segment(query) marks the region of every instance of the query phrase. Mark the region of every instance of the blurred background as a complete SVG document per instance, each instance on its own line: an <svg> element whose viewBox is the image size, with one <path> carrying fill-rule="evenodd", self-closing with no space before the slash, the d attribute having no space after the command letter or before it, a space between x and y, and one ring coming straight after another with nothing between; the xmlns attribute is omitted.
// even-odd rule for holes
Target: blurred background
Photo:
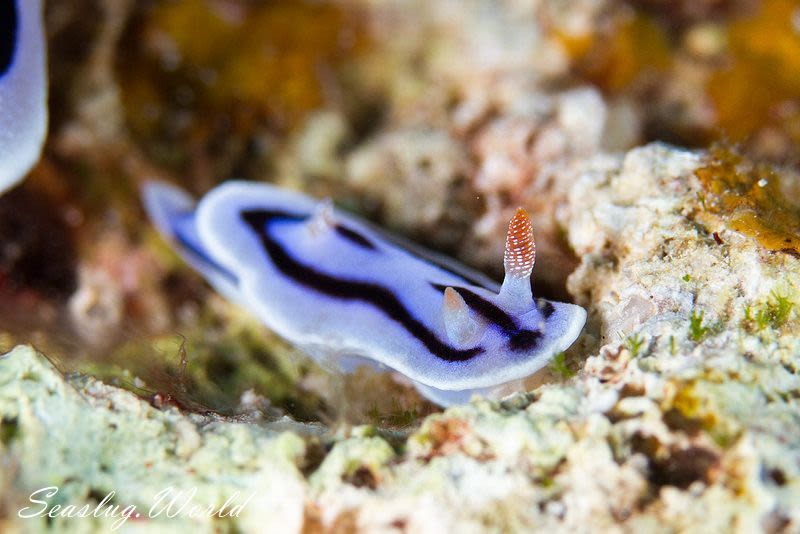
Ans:
<svg viewBox="0 0 800 534"><path fill-rule="evenodd" d="M0 351L28 341L45 351L63 370L88 372L131 389L157 403L175 403L190 409L235 413L245 391L257 393L265 413L326 421L353 409L359 418L403 426L434 408L385 376L344 383L327 375L214 293L169 250L145 218L137 196L140 184L148 178L167 179L199 195L229 177L271 182L325 197L401 234L499 277L506 222L519 204L533 213L538 249L537 294L569 300L564 280L578 262L565 243L556 212L566 187L587 158L657 141L693 148L712 148L723 162L746 160L786 168L788 179L768 197L748 201L756 212L768 202L772 216L744 228L770 241L763 224L785 229L796 221L797 171L800 158L800 0L506 0L502 1L350 0L313 1L201 0L53 0L46 2L50 87L50 132L42 160L21 185L0 198ZM723 186L748 190L750 177ZM375 381L396 393L384 396Z"/></svg>

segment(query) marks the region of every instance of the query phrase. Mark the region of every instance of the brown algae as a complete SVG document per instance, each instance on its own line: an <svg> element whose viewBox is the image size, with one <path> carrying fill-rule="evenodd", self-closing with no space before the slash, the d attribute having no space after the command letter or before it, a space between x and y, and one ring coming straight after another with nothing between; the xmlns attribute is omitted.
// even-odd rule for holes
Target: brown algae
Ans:
<svg viewBox="0 0 800 534"><path fill-rule="evenodd" d="M757 12L750 16L732 21L726 28L729 56L723 67L712 75L709 81L708 90L714 104L718 125L728 136L737 141L743 140L766 125L773 125L789 133L793 141L800 141L800 116L797 112L800 92L800 79L796 74L800 68L800 32L797 27L797 11L800 7L798 0L771 0L762 3Z"/></svg>
<svg viewBox="0 0 800 534"><path fill-rule="evenodd" d="M782 187L781 177L770 165L756 164L746 159L729 146L717 145L711 149L704 165L695 171L704 191L698 194L702 207L706 210L722 216L730 229L756 239L768 251L781 251L800 256L800 207L791 203Z"/></svg>

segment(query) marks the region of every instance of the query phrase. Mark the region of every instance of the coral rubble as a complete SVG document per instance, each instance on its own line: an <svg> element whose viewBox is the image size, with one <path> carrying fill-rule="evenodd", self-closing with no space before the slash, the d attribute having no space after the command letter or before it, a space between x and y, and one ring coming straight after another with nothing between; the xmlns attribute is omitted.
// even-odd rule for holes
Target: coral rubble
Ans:
<svg viewBox="0 0 800 534"><path fill-rule="evenodd" d="M131 394L86 378L63 378L48 362L28 348L19 348L0 359L4 456L17 470L6 477L18 502L39 485L60 484L69 502L94 502L98 494L115 488L119 502L145 505L159 485L198 486L204 498L219 501L227 488L257 490L261 502L231 524L248 532L257 521L282 520L321 529L358 528L364 531L465 529L605 531L609 529L691 530L699 524L715 530L793 530L800 522L800 376L798 365L797 273L800 263L794 255L769 252L756 240L723 227L707 227L696 215L696 195L703 187L695 172L705 164L700 154L652 144L620 156L599 156L588 162L571 187L559 217L582 262L569 279L569 290L592 312L592 325L585 335L596 348L575 378L495 402L477 401L430 416L401 443L369 426L320 437L319 428L281 420L255 425L209 415L185 415L172 406L159 411ZM320 438L333 448L319 456ZM200 521L194 528L211 529L214 524ZM158 518L142 526L157 528ZM283 516L270 515L280 506Z"/></svg>

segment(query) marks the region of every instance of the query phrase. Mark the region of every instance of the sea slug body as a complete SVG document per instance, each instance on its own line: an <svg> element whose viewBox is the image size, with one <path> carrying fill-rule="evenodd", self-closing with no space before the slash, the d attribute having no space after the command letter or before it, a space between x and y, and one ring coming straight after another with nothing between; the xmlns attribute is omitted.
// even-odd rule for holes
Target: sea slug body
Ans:
<svg viewBox="0 0 800 534"><path fill-rule="evenodd" d="M38 161L47 129L47 101L46 48L42 24L42 6L40 0L0 0L0 193L15 185L31 168Z"/></svg>
<svg viewBox="0 0 800 534"><path fill-rule="evenodd" d="M423 395L442 406L465 401L474 393L491 394L499 385L517 381L544 367L553 355L573 344L587 319L583 307L533 298L530 281L535 255L531 220L520 208L509 225L504 262L506 274L502 286L477 272L388 235L360 219L335 209L329 201L317 201L304 195L266 184L230 180L211 191L197 203L182 190L160 182L149 182L142 191L145 208L159 230L220 293L251 311L272 330L323 362L331 362L347 373L354 361L390 368L408 377Z"/></svg>

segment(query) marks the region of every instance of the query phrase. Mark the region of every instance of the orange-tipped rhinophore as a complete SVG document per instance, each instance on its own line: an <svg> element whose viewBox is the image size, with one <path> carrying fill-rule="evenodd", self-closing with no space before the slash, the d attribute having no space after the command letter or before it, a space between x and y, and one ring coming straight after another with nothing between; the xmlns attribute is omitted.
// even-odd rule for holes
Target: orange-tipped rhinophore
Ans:
<svg viewBox="0 0 800 534"><path fill-rule="evenodd" d="M531 275L535 260L536 250L531 220L524 208L518 208L509 225L504 256L504 262L505 274L514 278L527 278Z"/></svg>

